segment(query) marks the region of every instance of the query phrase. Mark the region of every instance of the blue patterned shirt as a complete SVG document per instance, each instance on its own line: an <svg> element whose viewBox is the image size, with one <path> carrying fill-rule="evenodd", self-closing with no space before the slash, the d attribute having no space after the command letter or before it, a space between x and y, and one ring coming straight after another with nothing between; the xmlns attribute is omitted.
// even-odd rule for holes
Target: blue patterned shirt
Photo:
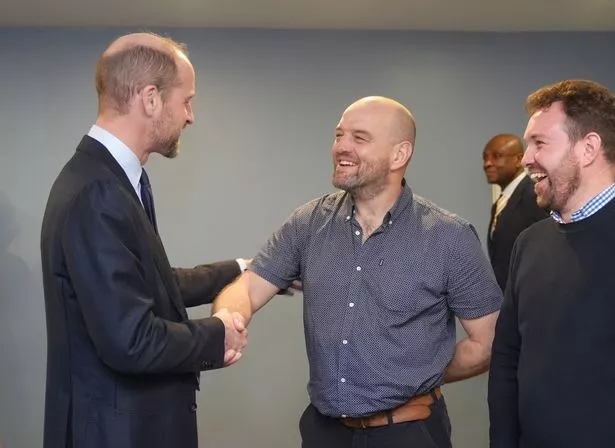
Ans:
<svg viewBox="0 0 615 448"><path fill-rule="evenodd" d="M310 370L308 389L312 404L323 414L331 416L364 416L400 405L414 395L429 391L443 382L443 373L452 358L456 341L455 316L465 319L474 319L497 311L501 304L501 293L474 229L468 222L417 196L406 185L394 207L387 213L381 226L363 243L362 229L354 216L354 207L350 195L344 192L329 194L299 207L270 239L248 268L280 288L287 288L293 279L299 278L303 281L305 338Z"/></svg>
<svg viewBox="0 0 615 448"><path fill-rule="evenodd" d="M615 183L608 187L588 202L582 207L571 215L571 219L569 223L580 221L594 214L602 208L615 197ZM559 213L552 211L551 214L552 218L561 224L566 224Z"/></svg>

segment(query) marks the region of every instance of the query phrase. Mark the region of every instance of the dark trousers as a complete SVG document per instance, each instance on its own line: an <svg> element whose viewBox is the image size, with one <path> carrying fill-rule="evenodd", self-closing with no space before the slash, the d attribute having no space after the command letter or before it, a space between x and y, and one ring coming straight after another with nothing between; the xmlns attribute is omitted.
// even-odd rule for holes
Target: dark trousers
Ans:
<svg viewBox="0 0 615 448"><path fill-rule="evenodd" d="M432 413L428 419L424 420L393 424L380 427L361 429L352 429L343 425L339 419L323 416L311 403L305 410L300 420L300 431L302 439L302 448L451 448L451 427L444 398L441 398L431 406Z"/></svg>

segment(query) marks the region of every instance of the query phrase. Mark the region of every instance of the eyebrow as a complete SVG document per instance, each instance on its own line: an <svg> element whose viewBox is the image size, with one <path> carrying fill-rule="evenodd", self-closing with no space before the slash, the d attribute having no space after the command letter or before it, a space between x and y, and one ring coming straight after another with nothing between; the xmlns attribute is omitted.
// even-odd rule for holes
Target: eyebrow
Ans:
<svg viewBox="0 0 615 448"><path fill-rule="evenodd" d="M544 139L542 140L546 139L546 136L544 134L540 133L535 133L528 136L529 137L524 137L523 141L524 140L526 142L529 140Z"/></svg>
<svg viewBox="0 0 615 448"><path fill-rule="evenodd" d="M358 134L364 136L371 137L371 135L368 131L362 130L352 130L353 135L354 134Z"/></svg>
<svg viewBox="0 0 615 448"><path fill-rule="evenodd" d="M358 135L357 134L370 137L372 136L371 133L365 130L359 129L349 129L347 131L354 135ZM347 132L339 126L335 128L336 133L342 133Z"/></svg>

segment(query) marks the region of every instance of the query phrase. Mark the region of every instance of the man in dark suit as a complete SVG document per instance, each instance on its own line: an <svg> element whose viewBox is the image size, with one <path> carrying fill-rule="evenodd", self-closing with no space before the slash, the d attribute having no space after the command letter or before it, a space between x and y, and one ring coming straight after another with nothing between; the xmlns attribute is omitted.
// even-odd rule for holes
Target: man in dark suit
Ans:
<svg viewBox="0 0 615 448"><path fill-rule="evenodd" d="M501 195L492 207L488 233L488 252L497 281L501 288L505 290L508 275L509 265L512 249L517 236L526 228L538 221L547 217L548 213L537 205L533 182L526 175L521 162L524 151L522 142L520 138L511 134L500 134L493 137L486 145L483 152L483 167L488 183L498 185L501 189Z"/></svg>
<svg viewBox="0 0 615 448"><path fill-rule="evenodd" d="M171 268L157 230L152 193L143 166L152 152L171 158L178 154L180 132L194 120L190 102L195 93L195 74L182 45L153 34L140 33L120 37L103 53L96 66L96 82L99 104L98 119L53 184L43 220L41 242L47 325L48 348L44 448L116 448L197 447L196 405L195 397L200 371L222 367L238 360L248 335L241 316L222 309L210 318L189 320L185 307L208 303L241 272L241 259L182 269Z"/></svg>

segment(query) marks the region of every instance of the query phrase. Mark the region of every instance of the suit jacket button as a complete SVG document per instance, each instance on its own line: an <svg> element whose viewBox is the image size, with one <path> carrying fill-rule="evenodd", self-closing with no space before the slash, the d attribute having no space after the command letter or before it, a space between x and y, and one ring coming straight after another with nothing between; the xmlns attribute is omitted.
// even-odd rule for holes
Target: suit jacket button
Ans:
<svg viewBox="0 0 615 448"><path fill-rule="evenodd" d="M197 408L197 404L196 403L192 403L190 406L190 412L196 412Z"/></svg>

